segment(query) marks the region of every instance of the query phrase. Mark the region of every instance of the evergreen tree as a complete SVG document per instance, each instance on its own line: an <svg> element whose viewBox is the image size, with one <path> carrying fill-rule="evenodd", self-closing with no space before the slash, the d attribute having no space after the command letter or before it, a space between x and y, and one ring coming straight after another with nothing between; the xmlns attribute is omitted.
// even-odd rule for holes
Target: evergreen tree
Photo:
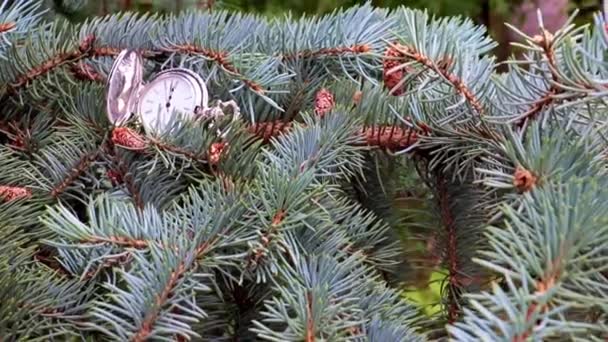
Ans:
<svg viewBox="0 0 608 342"><path fill-rule="evenodd" d="M536 36L524 36L523 55L510 61L508 73L498 73L492 51L496 46L483 29L466 18L433 18L423 11L406 9L386 10L364 5L317 17L271 19L217 10L166 15L114 14L74 24L61 19L49 21L38 0L2 1L0 20L0 341L56 340L119 341L171 340L240 341L418 341L450 339L461 341L605 340L608 336L607 316L608 192L605 125L608 70L608 35L604 18L598 15L590 26L567 25L553 34L541 26ZM146 132L136 118L120 125L108 115L106 82L115 61L123 49L135 49L143 58L143 78L147 80L168 67L183 66L204 78L211 100L235 101L242 115L229 111L216 117L176 115L163 133ZM442 272L440 311L429 317L405 298L399 285L417 276L419 266Z"/></svg>

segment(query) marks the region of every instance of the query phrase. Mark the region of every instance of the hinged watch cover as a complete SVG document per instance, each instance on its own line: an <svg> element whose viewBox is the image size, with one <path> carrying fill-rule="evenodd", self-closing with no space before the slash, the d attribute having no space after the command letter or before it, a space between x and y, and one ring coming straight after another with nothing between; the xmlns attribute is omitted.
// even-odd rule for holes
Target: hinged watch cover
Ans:
<svg viewBox="0 0 608 342"><path fill-rule="evenodd" d="M131 50L123 50L116 59L109 74L107 86L107 114L111 123L117 126L124 124L131 116L134 113L137 100L138 93L143 82L143 60L141 56L137 51Z"/></svg>

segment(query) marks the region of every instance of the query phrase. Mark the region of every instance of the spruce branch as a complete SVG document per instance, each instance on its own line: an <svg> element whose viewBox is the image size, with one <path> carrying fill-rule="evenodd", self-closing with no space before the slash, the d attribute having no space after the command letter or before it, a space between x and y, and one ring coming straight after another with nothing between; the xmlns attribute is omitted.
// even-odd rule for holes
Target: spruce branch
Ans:
<svg viewBox="0 0 608 342"><path fill-rule="evenodd" d="M132 195L134 203L139 210L143 210L145 204L144 203L142 197L138 188L136 187L134 178L131 174L127 169L123 161L119 161L120 175L119 177L124 181L129 192Z"/></svg>
<svg viewBox="0 0 608 342"><path fill-rule="evenodd" d="M354 55L359 54L364 54L368 53L373 49L367 44L355 44L351 46L321 48L317 50L300 51L292 54L288 54L281 56L283 61L286 62L292 60L307 59L312 58L331 57L340 56L352 54Z"/></svg>
<svg viewBox="0 0 608 342"><path fill-rule="evenodd" d="M459 247L457 244L457 235L455 222L450 204L450 199L446 187L447 185L444 176L439 176L438 183L438 188L439 206L441 213L442 224L446 231L447 239L447 244L446 248L447 252L448 282L447 291L448 309L447 316L449 325L457 321L460 311L460 293L458 290L460 276L458 257L457 255Z"/></svg>
<svg viewBox="0 0 608 342"><path fill-rule="evenodd" d="M265 91L262 86L253 80L249 79L238 70L229 59L229 53L226 51L217 51L189 44L187 45L176 45L169 48L165 48L166 52L185 54L191 54L200 55L215 62L223 69L240 80L253 91L259 93L263 94Z"/></svg>
<svg viewBox="0 0 608 342"><path fill-rule="evenodd" d="M89 81L96 82L104 85L107 79L103 76L89 64L82 62L74 63L70 66L70 70L76 79L84 81Z"/></svg>
<svg viewBox="0 0 608 342"><path fill-rule="evenodd" d="M520 128L526 125L528 121L535 118L543 109L552 104L555 99L555 96L563 92L558 88L557 84L560 78L557 72L558 68L555 53L554 37L555 36L542 27L542 34L534 37L533 42L539 46L540 46L547 61L550 74L553 82L545 95L544 95L526 112L518 116L521 117L517 123Z"/></svg>
<svg viewBox="0 0 608 342"><path fill-rule="evenodd" d="M88 36L81 41L77 49L71 50L73 51L60 52L56 55L37 65L32 67L23 74L19 76L11 83L9 85L8 89L9 93L15 93L19 91L19 89L27 85L37 78L42 76L67 63L73 63L84 58L90 54L95 40L95 36Z"/></svg>
<svg viewBox="0 0 608 342"><path fill-rule="evenodd" d="M64 178L54 185L50 191L50 196L54 198L58 197L69 187L84 173L89 169L91 165L98 157L101 152L101 147L100 149L87 154L83 155L80 159L70 171L66 174Z"/></svg>
<svg viewBox="0 0 608 342"><path fill-rule="evenodd" d="M604 181L594 177L583 179L575 176L556 179L542 188L525 194L521 212L511 206L503 207L507 218L505 228L492 227L488 233L491 249L484 252L477 262L501 275L508 287L504 290L495 285L492 293L472 294L468 296L474 309L466 312L466 320L449 328L453 336L459 339L477 336L483 331L490 333L489 338L519 341L531 338L547 338L565 336L588 336L602 330L596 323L583 321L576 313L587 304L606 301L604 286L595 274L604 270L601 248L597 248L606 238L606 229L598 227L605 226L606 208L602 201L598 202L596 196L604 197ZM553 230L561 230L558 237ZM515 251L505 253L512 247ZM568 202L567 211L563 205Z"/></svg>
<svg viewBox="0 0 608 342"><path fill-rule="evenodd" d="M375 147L392 151L398 151L412 146L417 140L419 134L413 129L409 129L397 125L393 126L362 126L359 130L358 134L362 136L365 142L363 143L355 143L354 146L364 146ZM258 136L265 142L269 142L274 137L278 137L288 132L292 128L292 123L279 120L266 122L258 122L249 126L249 131Z"/></svg>
<svg viewBox="0 0 608 342"><path fill-rule="evenodd" d="M8 263L10 257L16 257L20 248L3 250L0 265L1 280L0 285L0 295L3 305L0 311L0 328L3 333L3 338L18 339L24 336L43 339L51 337L60 338L70 338L78 335L77 330L78 323L84 316L86 305L90 299L92 292L91 284L81 283L61 276L39 264L35 265L23 262L17 267ZM3 236L3 246L9 246L8 241L15 241L14 237ZM2 235L10 230L3 229L0 233ZM17 231L13 230L12 234L19 235Z"/></svg>
<svg viewBox="0 0 608 342"><path fill-rule="evenodd" d="M485 111L481 103L474 94L472 90L456 75L450 72L451 63L443 61L438 63L436 63L427 56L416 50L410 46L388 42L387 44L393 49L397 51L404 56L404 62L411 60L415 61L428 69L433 71L449 82L454 88L458 92L467 100L478 115L483 116Z"/></svg>
<svg viewBox="0 0 608 342"><path fill-rule="evenodd" d="M0 4L0 59L6 58L5 54L7 49L16 42L28 35L32 28L39 24L45 11L41 7L41 2L37 0L24 0L22 1L2 1Z"/></svg>

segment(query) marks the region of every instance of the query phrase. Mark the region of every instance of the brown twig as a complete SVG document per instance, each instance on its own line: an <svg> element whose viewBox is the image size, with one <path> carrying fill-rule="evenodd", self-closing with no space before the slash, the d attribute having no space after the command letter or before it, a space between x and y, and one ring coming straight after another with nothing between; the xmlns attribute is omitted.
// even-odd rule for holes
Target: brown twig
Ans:
<svg viewBox="0 0 608 342"><path fill-rule="evenodd" d="M479 115L484 115L484 110L481 103L474 94L458 76L448 71L448 68L451 63L449 58L443 60L439 63L435 63L427 56L417 51L412 47L389 43L394 48L408 58L415 61L440 75L449 81L453 86L469 103Z"/></svg>
<svg viewBox="0 0 608 342"><path fill-rule="evenodd" d="M338 47L324 48L316 50L310 50L298 52L293 54L283 55L282 58L284 61L289 60L307 58L329 57L340 56L350 54L354 54L352 55L367 53L371 51L371 47L367 44L356 44L351 46Z"/></svg>
<svg viewBox="0 0 608 342"><path fill-rule="evenodd" d="M94 269L90 270L83 275L81 279L90 279L96 276L100 272L104 269L108 269L113 268L116 266L123 266L129 264L132 259L132 254L128 253L126 255L107 258L104 258L103 263Z"/></svg>
<svg viewBox="0 0 608 342"><path fill-rule="evenodd" d="M264 257L264 253L273 240L275 233L281 225L284 219L285 219L286 213L283 209L279 209L272 218L270 226L267 232L264 233L261 238L262 246L254 250L252 255L249 255L247 259L247 268L258 265L259 261Z"/></svg>
<svg viewBox="0 0 608 342"><path fill-rule="evenodd" d="M186 265L182 262L178 266L171 274L167 283L159 295L158 295L153 308L145 317L137 333L133 337L130 341L137 342L145 342L152 330L153 326L157 319L162 307L170 297L179 280L183 276L187 269Z"/></svg>
<svg viewBox="0 0 608 342"><path fill-rule="evenodd" d="M151 242L144 240L133 239L128 237L118 236L113 236L109 237L93 237L77 242L80 244L96 244L109 243L126 248L143 249L150 247ZM158 244L161 248L162 248L162 245Z"/></svg>
<svg viewBox="0 0 608 342"><path fill-rule="evenodd" d="M182 277L193 265L187 265L182 261L178 266L171 274L167 283L161 292L157 297L154 306L144 319L137 333L133 337L130 341L137 342L142 342L146 341L151 332L160 312L162 308L171 297L175 288ZM203 258L209 250L212 245L217 241L217 237L215 236L199 246L196 250L196 255L197 259Z"/></svg>
<svg viewBox="0 0 608 342"><path fill-rule="evenodd" d="M246 78L232 63L228 58L229 56L228 52L224 51L219 51L198 46L191 44L186 44L182 45L178 45L171 49L167 49L168 52L178 52L202 55L203 56L215 62L226 71L236 76L252 90L257 93L263 94L265 91L261 85L254 81Z"/></svg>
<svg viewBox="0 0 608 342"><path fill-rule="evenodd" d="M307 319L306 329L305 342L315 342L315 335L313 315L312 312L313 300L311 291L309 290L306 294L307 305L306 309Z"/></svg>
<svg viewBox="0 0 608 342"><path fill-rule="evenodd" d="M95 36L86 36L80 43L78 48L72 51L61 53L54 56L48 60L32 68L19 77L9 85L8 89L10 93L16 93L18 89L27 85L33 81L34 79L46 74L56 68L70 62L75 62L87 56L91 53L92 47L95 40Z"/></svg>
<svg viewBox="0 0 608 342"><path fill-rule="evenodd" d="M538 281L537 281L535 285L536 295L542 295L554 288L561 275L562 270L561 255L557 260L554 267ZM541 311L548 311L548 304L540 305L535 301L528 307L525 318L526 322L530 322L535 313ZM528 329L520 334L513 337L512 342L525 342L532 334L535 329L534 329L539 323L535 321Z"/></svg>
<svg viewBox="0 0 608 342"><path fill-rule="evenodd" d="M522 118L517 122L517 126L520 128L524 126L528 121L535 118L544 108L552 103L555 98L554 96L562 91L552 84L546 93L539 100L535 102L529 110L522 114ZM535 42L540 45L547 59L552 79L556 83L560 76L557 73L557 67L553 45L553 35L549 32L543 29L543 34L534 37Z"/></svg>
<svg viewBox="0 0 608 342"><path fill-rule="evenodd" d="M80 177L80 175L86 171L95 159L96 159L100 152L101 151L97 150L92 153L88 153L80 159L78 163L59 184L55 185L51 191L50 190L50 194L53 198L57 198L60 195L75 181Z"/></svg>
<svg viewBox="0 0 608 342"><path fill-rule="evenodd" d="M166 151L171 153L180 154L194 161L203 163L207 161L205 157L207 150L201 153L197 153L191 152L179 147L171 145L166 144L158 140L154 139L150 139L150 143L154 146L161 150Z"/></svg>
<svg viewBox="0 0 608 342"><path fill-rule="evenodd" d="M457 232L449 195L445 178L440 174L438 181L438 189L439 205L443 227L446 231L447 239L446 250L447 248L446 259L448 271L448 314L448 323L452 324L457 320L460 313L460 307L459 303L460 295L456 290L459 285L459 272L458 249Z"/></svg>
<svg viewBox="0 0 608 342"><path fill-rule="evenodd" d="M516 126L521 129L529 120L534 120L539 113L545 108L554 103L557 99L556 95L564 93L564 90L555 85L559 82L560 77L557 71L558 69L555 53L553 36L548 30L543 30L542 35L536 35L534 38L535 43L541 47L546 58L549 69L551 75L552 83L550 87L542 97L533 103L530 109L520 115L522 117L516 122ZM577 84L582 88L589 89L589 90L593 89L591 86L583 84ZM584 97L588 94L580 94L580 97Z"/></svg>
<svg viewBox="0 0 608 342"><path fill-rule="evenodd" d="M106 79L90 65L85 63L81 62L70 65L70 70L76 79L83 81L89 81L101 83L105 83Z"/></svg>

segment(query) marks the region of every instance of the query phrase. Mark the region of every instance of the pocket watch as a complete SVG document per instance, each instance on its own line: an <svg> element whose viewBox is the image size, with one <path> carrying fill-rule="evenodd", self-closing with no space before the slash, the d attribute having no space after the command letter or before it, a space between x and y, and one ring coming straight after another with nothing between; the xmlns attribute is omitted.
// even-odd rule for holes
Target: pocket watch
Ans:
<svg viewBox="0 0 608 342"><path fill-rule="evenodd" d="M148 83L144 85L143 76L143 60L140 54L133 50L123 50L115 60L108 77L106 102L108 118L113 125L118 126L125 124L134 114L147 134L156 135L165 133L171 126L171 120L175 111L180 112L189 117L193 117L205 111L208 106L208 94L206 84L199 75L187 69L181 68L174 68L163 71L158 74Z"/></svg>

